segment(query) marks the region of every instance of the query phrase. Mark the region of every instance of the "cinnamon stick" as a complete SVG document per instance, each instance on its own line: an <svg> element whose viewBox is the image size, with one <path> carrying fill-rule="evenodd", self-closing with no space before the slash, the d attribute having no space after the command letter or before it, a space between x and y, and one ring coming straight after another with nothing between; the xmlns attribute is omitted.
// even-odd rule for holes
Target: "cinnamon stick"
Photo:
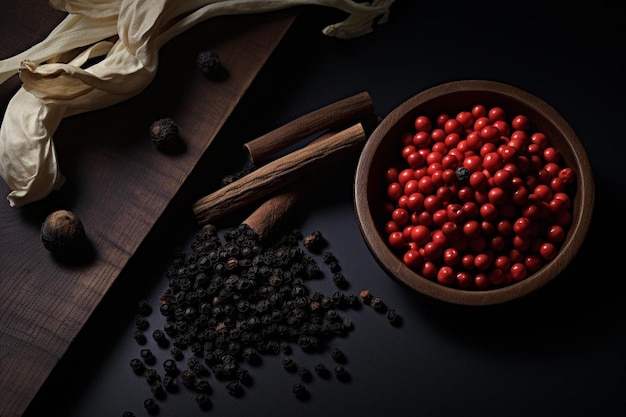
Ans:
<svg viewBox="0 0 626 417"><path fill-rule="evenodd" d="M305 175L330 163L335 162L342 156L363 146L366 139L366 134L362 124L358 123L327 138L323 138L263 166L253 171L247 175L197 200L192 208L197 220L200 225L206 225L219 219L229 212L240 208L264 197L295 181Z"/></svg>
<svg viewBox="0 0 626 417"><path fill-rule="evenodd" d="M244 144L244 150L252 163L260 163L280 151L315 133L328 129L335 129L365 117L373 113L374 109L373 102L368 92L361 93L351 96L308 113L278 128Z"/></svg>
<svg viewBox="0 0 626 417"><path fill-rule="evenodd" d="M248 225L257 235L259 241L263 242L281 234L281 226L288 222L290 216L306 197L310 197L311 192L317 192L320 185L336 172L337 163L325 168L321 175L314 172L307 175L301 180L295 181L279 191L277 194L269 198L253 211L242 223ZM332 136L335 132L327 132L311 142L308 146Z"/></svg>
<svg viewBox="0 0 626 417"><path fill-rule="evenodd" d="M281 192L265 201L251 214L241 223L247 225L255 232L260 242L264 242L276 234L281 224L287 220L287 216L291 213L293 209L301 200L303 191L296 187L290 186L288 190Z"/></svg>

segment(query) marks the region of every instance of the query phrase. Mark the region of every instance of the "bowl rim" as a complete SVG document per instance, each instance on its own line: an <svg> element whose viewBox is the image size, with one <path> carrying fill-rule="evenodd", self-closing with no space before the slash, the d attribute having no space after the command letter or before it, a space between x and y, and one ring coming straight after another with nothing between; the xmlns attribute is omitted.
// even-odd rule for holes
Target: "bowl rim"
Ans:
<svg viewBox="0 0 626 417"><path fill-rule="evenodd" d="M547 284L562 272L577 254L590 226L595 198L595 188L593 172L583 143L567 121L549 104L535 95L512 85L490 80L459 80L436 85L420 92L403 102L388 114L371 134L364 146L358 159L354 182L353 197L360 231L371 253L382 268L393 278L422 294L434 299L454 304L475 306L499 304L524 296ZM528 106L551 122L573 149L572 154L574 161L569 161L569 166L573 165L577 172L577 188L575 198L575 208L567 237L555 258L529 277L512 285L485 290L469 290L447 287L420 275L402 263L401 259L393 252L381 235L380 226L375 223L370 207L367 181L375 151L384 140L388 131L417 106L456 92L480 92L503 96Z"/></svg>

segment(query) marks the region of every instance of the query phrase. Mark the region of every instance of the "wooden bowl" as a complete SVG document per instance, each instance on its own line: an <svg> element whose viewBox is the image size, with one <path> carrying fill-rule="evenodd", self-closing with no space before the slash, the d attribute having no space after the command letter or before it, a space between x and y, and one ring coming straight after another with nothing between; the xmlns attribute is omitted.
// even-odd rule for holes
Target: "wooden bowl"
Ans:
<svg viewBox="0 0 626 417"><path fill-rule="evenodd" d="M366 243L379 264L394 278L416 291L434 299L455 304L480 306L503 303L526 295L542 287L559 275L568 265L577 253L589 229L594 203L594 178L586 152L580 140L570 126L554 108L535 96L510 85L484 80L468 80L447 83L430 88L412 97L393 110L376 128L366 143L358 162L355 179L354 196L356 211L361 231ZM509 119L519 114L526 115L530 120L534 131L540 131L546 134L551 142L562 154L561 164L573 168L577 176L572 209L572 219L565 239L559 249L557 256L531 275L522 280L506 285L484 290L456 288L442 285L435 279L425 278L404 264L399 253L391 249L384 231L384 226L390 217L383 212L387 186L384 177L385 170L400 158L400 133L414 130L413 124L416 117L422 114L429 115L433 120L439 113L446 113L454 117L459 110L470 110L475 104L484 104L487 108L498 106L505 110Z"/></svg>

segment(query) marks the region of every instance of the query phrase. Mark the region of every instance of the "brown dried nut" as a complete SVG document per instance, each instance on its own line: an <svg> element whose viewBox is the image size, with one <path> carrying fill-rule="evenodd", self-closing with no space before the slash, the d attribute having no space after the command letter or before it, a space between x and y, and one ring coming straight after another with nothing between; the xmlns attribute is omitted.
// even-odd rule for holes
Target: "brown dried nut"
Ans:
<svg viewBox="0 0 626 417"><path fill-rule="evenodd" d="M170 150L179 145L180 138L178 125L176 123L171 117L166 117L153 122L150 127L150 136L153 143L159 150Z"/></svg>
<svg viewBox="0 0 626 417"><path fill-rule="evenodd" d="M68 253L78 248L85 239L85 232L84 227L80 219L73 213L67 210L57 210L48 215L42 225L41 230L41 240L45 248L51 252L57 254L63 254Z"/></svg>

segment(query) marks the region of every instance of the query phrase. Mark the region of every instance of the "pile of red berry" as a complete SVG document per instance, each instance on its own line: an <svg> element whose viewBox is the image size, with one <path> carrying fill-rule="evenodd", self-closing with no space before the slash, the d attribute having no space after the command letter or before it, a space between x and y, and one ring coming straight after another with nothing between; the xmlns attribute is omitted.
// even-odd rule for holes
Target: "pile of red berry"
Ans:
<svg viewBox="0 0 626 417"><path fill-rule="evenodd" d="M531 122L527 116L519 114L509 120L504 109L477 104L471 109L459 112L454 116L439 113L434 119L423 114L414 119L414 128L401 134L401 152L397 163L387 169L385 175L387 190L385 233L389 244L405 264L423 276L446 286L464 289L484 290L505 286L524 279L541 268L556 256L571 223L573 195L576 181L574 170L564 165L558 150L553 146L545 133L533 131Z"/></svg>

